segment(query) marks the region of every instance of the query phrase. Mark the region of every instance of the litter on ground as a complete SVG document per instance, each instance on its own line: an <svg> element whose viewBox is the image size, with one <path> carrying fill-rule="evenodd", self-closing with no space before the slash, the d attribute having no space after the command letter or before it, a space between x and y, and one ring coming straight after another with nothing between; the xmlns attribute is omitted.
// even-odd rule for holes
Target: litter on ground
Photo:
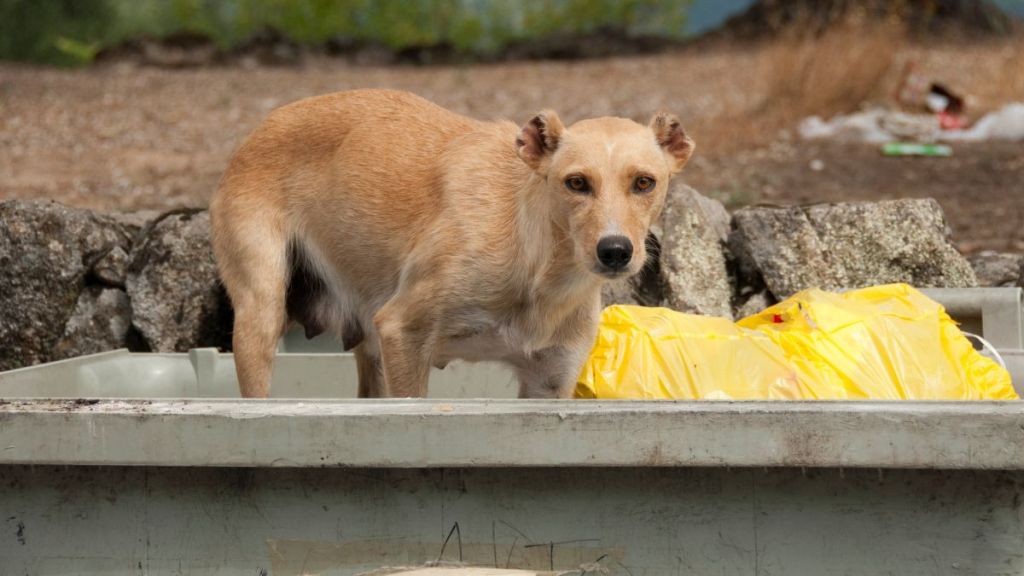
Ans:
<svg viewBox="0 0 1024 576"><path fill-rule="evenodd" d="M897 141L928 142L940 141L953 142L978 142L991 140L1024 141L1024 102L1009 104L998 110L985 115L968 128L960 129L944 129L941 114L919 114L876 108L846 115L839 115L827 121L817 116L808 117L800 123L798 130L801 137L808 140L823 139L846 142L858 142L881 144Z"/></svg>

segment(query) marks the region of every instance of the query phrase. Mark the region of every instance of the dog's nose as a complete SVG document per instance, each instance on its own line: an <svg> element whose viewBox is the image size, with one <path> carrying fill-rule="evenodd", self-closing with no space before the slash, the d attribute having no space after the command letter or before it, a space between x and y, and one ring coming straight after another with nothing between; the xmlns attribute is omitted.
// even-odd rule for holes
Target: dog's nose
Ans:
<svg viewBox="0 0 1024 576"><path fill-rule="evenodd" d="M597 249L598 260L606 267L613 270L618 270L623 268L628 265L632 257L633 250L633 246L630 240L624 236L619 235L617 236L608 236L603 238L598 242Z"/></svg>

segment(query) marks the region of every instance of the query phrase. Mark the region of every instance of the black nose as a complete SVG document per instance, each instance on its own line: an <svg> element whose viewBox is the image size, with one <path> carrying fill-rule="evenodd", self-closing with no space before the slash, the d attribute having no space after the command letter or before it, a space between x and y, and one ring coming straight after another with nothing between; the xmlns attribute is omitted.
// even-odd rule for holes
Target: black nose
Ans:
<svg viewBox="0 0 1024 576"><path fill-rule="evenodd" d="M632 257L633 250L633 246L630 240L624 236L608 236L603 238L598 242L597 249L598 260L606 267L613 270L618 270L623 268L628 265Z"/></svg>

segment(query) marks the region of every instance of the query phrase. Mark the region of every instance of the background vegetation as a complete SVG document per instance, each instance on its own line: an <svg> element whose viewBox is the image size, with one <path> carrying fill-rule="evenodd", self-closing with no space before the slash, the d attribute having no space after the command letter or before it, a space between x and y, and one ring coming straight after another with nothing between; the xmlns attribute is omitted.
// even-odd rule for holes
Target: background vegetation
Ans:
<svg viewBox="0 0 1024 576"><path fill-rule="evenodd" d="M684 34L689 0L373 0L0 0L0 59L71 65L90 61L101 49L138 37L164 37L178 33L190 33L208 37L223 49L230 49L263 30L273 30L300 44L315 45L331 40L372 42L396 49L446 44L467 55L493 53L510 43L562 33L585 33L610 27L632 35L653 35L680 39Z"/></svg>

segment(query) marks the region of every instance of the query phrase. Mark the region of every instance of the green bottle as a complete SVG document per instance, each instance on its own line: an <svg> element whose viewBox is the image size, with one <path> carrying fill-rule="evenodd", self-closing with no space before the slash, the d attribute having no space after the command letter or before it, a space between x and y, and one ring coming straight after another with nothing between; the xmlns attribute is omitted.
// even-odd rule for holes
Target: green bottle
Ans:
<svg viewBox="0 0 1024 576"><path fill-rule="evenodd" d="M949 145L936 144L902 143L895 142L883 144L882 153L887 156L919 156L942 157L948 157L952 155L952 149Z"/></svg>

